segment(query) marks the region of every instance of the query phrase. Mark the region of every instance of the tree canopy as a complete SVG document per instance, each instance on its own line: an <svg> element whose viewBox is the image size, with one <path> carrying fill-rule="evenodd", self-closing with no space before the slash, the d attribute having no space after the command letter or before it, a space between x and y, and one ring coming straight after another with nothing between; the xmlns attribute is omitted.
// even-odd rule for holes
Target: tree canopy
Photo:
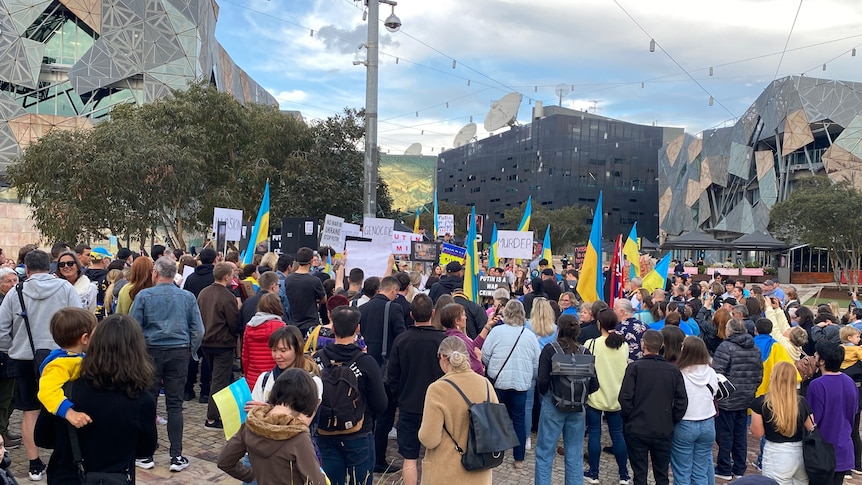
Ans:
<svg viewBox="0 0 862 485"><path fill-rule="evenodd" d="M827 176L813 176L799 181L797 186L787 199L774 205L770 214L770 230L774 236L789 242L799 242L807 244L813 248L826 248L834 266L847 270L855 275L859 272L862 255L862 227L856 222L862 210L862 194L847 182L833 183ZM857 278L847 278L855 282ZM857 284L851 283L855 290Z"/></svg>
<svg viewBox="0 0 862 485"><path fill-rule="evenodd" d="M535 239L542 240L546 229L550 224L551 247L556 252L570 252L574 245L585 243L589 237L590 227L585 223L591 216L590 208L586 206L574 205L551 210L543 206L533 204L529 229L534 232ZM526 201L518 207L510 209L503 213L503 225L498 225L498 229L502 228L515 230L523 217Z"/></svg>
<svg viewBox="0 0 862 485"><path fill-rule="evenodd" d="M168 235L176 247L186 247L186 233L208 230L215 207L242 209L246 220L254 220L267 179L271 182L270 229L277 227L284 216L323 216L326 212L352 219L361 212L362 198L363 154L358 148L363 136L362 113L352 109L310 126L269 106L242 105L231 96L208 85L194 84L163 99L143 106L124 105L113 108L111 118L86 131L54 131L37 140L6 173L22 198L29 198L36 226L48 238L67 241L104 237L108 234L142 239L153 230ZM383 217L389 215L391 202L385 182L378 183L378 206Z"/></svg>

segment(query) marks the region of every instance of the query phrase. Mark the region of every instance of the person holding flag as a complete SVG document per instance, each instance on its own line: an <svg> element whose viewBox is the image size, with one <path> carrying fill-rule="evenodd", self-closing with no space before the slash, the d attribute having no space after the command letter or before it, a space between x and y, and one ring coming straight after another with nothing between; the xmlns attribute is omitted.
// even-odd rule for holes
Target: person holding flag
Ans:
<svg viewBox="0 0 862 485"><path fill-rule="evenodd" d="M250 236L247 248L243 256L242 262L242 266L252 264L254 258L255 250L259 244L264 242L268 239L270 211L270 198L269 181L267 180L264 192L255 223Z"/></svg>

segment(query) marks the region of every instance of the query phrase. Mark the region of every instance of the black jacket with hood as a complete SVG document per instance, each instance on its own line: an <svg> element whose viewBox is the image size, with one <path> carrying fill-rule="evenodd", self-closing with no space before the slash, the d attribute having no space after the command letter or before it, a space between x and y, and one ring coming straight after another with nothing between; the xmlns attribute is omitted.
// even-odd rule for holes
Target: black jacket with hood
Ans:
<svg viewBox="0 0 862 485"><path fill-rule="evenodd" d="M213 284L214 280L213 270L214 268L214 264L202 264L197 266L192 274L187 277L184 285L184 289L193 293L197 297L204 288Z"/></svg>

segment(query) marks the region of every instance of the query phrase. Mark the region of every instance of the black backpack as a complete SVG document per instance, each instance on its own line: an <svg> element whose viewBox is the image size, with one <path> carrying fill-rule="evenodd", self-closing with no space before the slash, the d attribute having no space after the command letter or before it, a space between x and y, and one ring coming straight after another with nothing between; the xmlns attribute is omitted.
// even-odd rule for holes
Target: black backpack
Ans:
<svg viewBox="0 0 862 485"><path fill-rule="evenodd" d="M592 389L593 382L597 383L595 367L595 355L585 354L584 347L580 346L580 353L569 354L564 353L557 340L551 343L555 352L552 356L550 378L550 388L552 400L556 408L562 412L583 412L588 395L598 389Z"/></svg>
<svg viewBox="0 0 862 485"><path fill-rule="evenodd" d="M321 372L323 387L322 399L317 412L319 417L318 432L322 435L339 435L353 433L359 431L363 426L365 411L365 405L364 398L359 389L359 378L362 374L355 364L357 359L365 354L360 353L350 361L342 362L332 362L324 349L315 354L315 359Z"/></svg>

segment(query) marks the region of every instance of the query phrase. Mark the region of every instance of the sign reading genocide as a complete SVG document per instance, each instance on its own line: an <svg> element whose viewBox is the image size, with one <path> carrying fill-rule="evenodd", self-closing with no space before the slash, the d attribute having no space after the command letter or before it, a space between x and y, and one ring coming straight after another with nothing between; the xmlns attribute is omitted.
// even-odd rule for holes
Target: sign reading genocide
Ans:
<svg viewBox="0 0 862 485"><path fill-rule="evenodd" d="M502 276L490 276L482 275L478 277L479 279L479 296L486 297L493 297L495 290L501 285L507 288L506 278Z"/></svg>
<svg viewBox="0 0 862 485"><path fill-rule="evenodd" d="M336 253L341 253L344 247L345 237L342 230L344 223L344 219L343 218L327 214L325 217L324 224L321 234L319 247L324 247L328 246L334 249Z"/></svg>
<svg viewBox="0 0 862 485"><path fill-rule="evenodd" d="M457 261L463 265L465 263L466 253L466 248L461 247L446 243L442 243L441 252L439 259L439 264L443 266L453 261Z"/></svg>
<svg viewBox="0 0 862 485"><path fill-rule="evenodd" d="M497 258L517 258L530 260L533 256L533 231L514 231L502 230L497 232Z"/></svg>
<svg viewBox="0 0 862 485"><path fill-rule="evenodd" d="M390 246L392 242L392 236L394 229L394 220L390 219L374 218L365 218L363 224L363 236L370 239L376 244Z"/></svg>

